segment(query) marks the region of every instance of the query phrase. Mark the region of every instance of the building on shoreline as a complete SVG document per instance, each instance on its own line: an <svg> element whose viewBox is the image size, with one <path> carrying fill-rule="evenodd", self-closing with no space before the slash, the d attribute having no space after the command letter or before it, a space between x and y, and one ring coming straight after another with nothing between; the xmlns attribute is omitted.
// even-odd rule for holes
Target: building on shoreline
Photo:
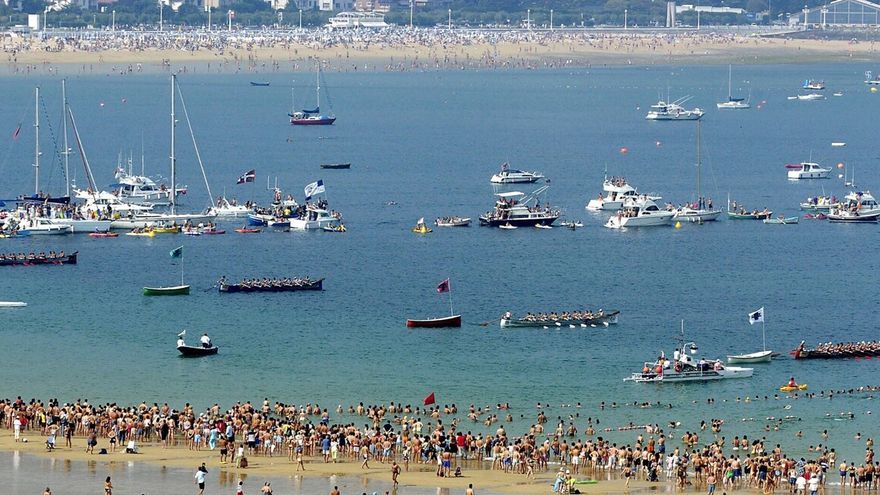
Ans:
<svg viewBox="0 0 880 495"><path fill-rule="evenodd" d="M880 4L865 0L836 0L822 6L814 8L805 8L801 13L794 17L798 23L805 28L815 27L822 28L830 26L848 26L863 27L880 26Z"/></svg>

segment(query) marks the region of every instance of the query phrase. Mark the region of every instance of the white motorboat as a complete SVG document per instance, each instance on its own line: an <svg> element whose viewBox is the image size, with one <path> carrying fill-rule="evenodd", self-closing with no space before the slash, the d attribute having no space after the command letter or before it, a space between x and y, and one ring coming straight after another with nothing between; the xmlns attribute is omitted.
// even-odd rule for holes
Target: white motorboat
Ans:
<svg viewBox="0 0 880 495"><path fill-rule="evenodd" d="M880 212L880 205L869 191L851 191L845 195L844 200L837 205L839 209L857 211L862 214L867 214L876 212Z"/></svg>
<svg viewBox="0 0 880 495"><path fill-rule="evenodd" d="M124 167L118 167L114 176L118 182L110 186L115 192L118 197L124 202L139 204L166 205L170 204L171 189L163 184L158 184L151 178L141 175L134 175L130 173L131 162L129 159L129 171L126 171ZM186 187L177 187L177 195L186 194L187 190Z"/></svg>
<svg viewBox="0 0 880 495"><path fill-rule="evenodd" d="M816 91L819 90L824 90L826 87L824 81L812 80L805 80L802 86L803 89Z"/></svg>
<svg viewBox="0 0 880 495"><path fill-rule="evenodd" d="M501 171L491 177L490 182L498 184L523 183L533 183L545 177L538 172L530 172L510 168L508 163L506 162L501 165Z"/></svg>
<svg viewBox="0 0 880 495"><path fill-rule="evenodd" d="M551 226L561 215L561 211L550 206L542 206L538 198L550 187L545 185L537 189L529 195L516 191L495 194L497 199L493 208L479 217L480 225L495 227L501 227L506 225L515 226L534 226L540 224Z"/></svg>
<svg viewBox="0 0 880 495"><path fill-rule="evenodd" d="M26 232L30 235L61 235L73 233L73 229L71 225L67 224L53 224L48 219L40 217L23 219L17 227L20 232Z"/></svg>
<svg viewBox="0 0 880 495"><path fill-rule="evenodd" d="M604 226L608 228L618 229L626 227L634 227L661 226L670 225L676 214L676 211L664 210L660 209L655 202L643 195L636 198L630 198L625 201L622 209L616 214L611 216Z"/></svg>
<svg viewBox="0 0 880 495"><path fill-rule="evenodd" d="M56 225L69 225L71 228L73 233L83 233L87 234L97 231L106 231L112 228L112 221L108 219L99 220L97 219L78 219L56 218L47 218L46 220L50 223Z"/></svg>
<svg viewBox="0 0 880 495"><path fill-rule="evenodd" d="M729 65L728 92L728 97L726 101L717 103L717 109L750 109L750 104L744 98L734 98L732 95L732 66Z"/></svg>
<svg viewBox="0 0 880 495"><path fill-rule="evenodd" d="M153 206L149 204L134 204L121 201L116 195L105 191L95 192L87 190L74 190L76 198L85 201L82 210L86 213L93 213L99 216L107 216L112 217L115 215L123 216L146 213L152 210Z"/></svg>
<svg viewBox="0 0 880 495"><path fill-rule="evenodd" d="M788 97L789 100L810 101L824 100L827 98L823 95L818 93L809 93L807 94L799 95Z"/></svg>
<svg viewBox="0 0 880 495"><path fill-rule="evenodd" d="M869 71L865 71L865 79L864 83L870 86L875 86L880 85L880 74L874 76L872 71L868 70Z"/></svg>
<svg viewBox="0 0 880 495"><path fill-rule="evenodd" d="M696 107L689 110L681 106L693 97L687 96L671 102L666 102L662 100L651 106L651 109L646 116L646 120L698 120L704 115L704 111Z"/></svg>
<svg viewBox="0 0 880 495"><path fill-rule="evenodd" d="M691 355L695 355L698 349L694 342L686 342L677 347L671 360L662 353L655 362L645 362L641 372L634 373L623 381L631 381L639 383L660 383L697 382L751 377L754 369L748 368L726 366L719 360L696 359Z"/></svg>
<svg viewBox="0 0 880 495"><path fill-rule="evenodd" d="M675 220L699 223L710 221L714 221L721 215L722 210L714 208L711 199L707 199L702 196L701 187L701 121L697 121L696 152L696 201L695 201L677 209L675 213Z"/></svg>
<svg viewBox="0 0 880 495"><path fill-rule="evenodd" d="M13 308L26 307L28 303L22 302L4 301L0 301L0 308Z"/></svg>
<svg viewBox="0 0 880 495"><path fill-rule="evenodd" d="M830 197L823 195L821 196L809 197L805 201L800 203L800 210L826 212L838 204L837 198L833 196Z"/></svg>
<svg viewBox="0 0 880 495"><path fill-rule="evenodd" d="M335 215L325 209L312 204L307 204L304 213L299 217L293 218L289 218L289 222L291 230L303 230L320 229L334 225L341 220L339 214Z"/></svg>
<svg viewBox="0 0 880 495"><path fill-rule="evenodd" d="M253 210L244 205L234 204L228 201L225 197L220 197L217 202L217 205L208 209L206 213L215 215L218 218L243 218L248 216Z"/></svg>
<svg viewBox="0 0 880 495"><path fill-rule="evenodd" d="M792 180L809 179L825 179L829 178L831 172L831 168L822 168L819 164L812 162L801 162L797 168L789 168L787 174L788 179Z"/></svg>
<svg viewBox="0 0 880 495"><path fill-rule="evenodd" d="M590 200L585 208L592 211L617 211L622 207L625 199L638 197L639 195L636 189L628 183L624 177L614 177L608 178L607 175L603 182L603 193L600 193L598 198ZM662 198L659 196L647 195L648 198L656 201Z"/></svg>
<svg viewBox="0 0 880 495"><path fill-rule="evenodd" d="M541 224L536 224L535 227L539 229L552 229L553 227L549 225Z"/></svg>

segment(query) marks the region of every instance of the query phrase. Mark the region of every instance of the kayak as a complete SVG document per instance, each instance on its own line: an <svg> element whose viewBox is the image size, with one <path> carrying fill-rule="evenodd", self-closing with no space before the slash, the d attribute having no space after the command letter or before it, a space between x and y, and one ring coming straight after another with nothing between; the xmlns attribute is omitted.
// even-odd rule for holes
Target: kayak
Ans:
<svg viewBox="0 0 880 495"><path fill-rule="evenodd" d="M807 390L808 387L807 384L800 384L795 387L787 386L783 386L778 389L782 392L786 392L801 391Z"/></svg>
<svg viewBox="0 0 880 495"><path fill-rule="evenodd" d="M244 227L235 229L234 228L235 232L244 234L253 233L260 233L262 229L252 228L248 228Z"/></svg>

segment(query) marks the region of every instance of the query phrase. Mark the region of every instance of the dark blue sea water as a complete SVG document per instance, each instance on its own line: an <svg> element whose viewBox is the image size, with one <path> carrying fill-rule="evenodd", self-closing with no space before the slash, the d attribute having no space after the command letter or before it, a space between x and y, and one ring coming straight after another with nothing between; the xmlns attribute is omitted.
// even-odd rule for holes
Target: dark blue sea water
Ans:
<svg viewBox="0 0 880 495"><path fill-rule="evenodd" d="M310 74L270 74L271 87L250 87L248 75L187 73L179 79L214 193L268 202L267 177L301 201L303 185L323 178L332 207L343 212L349 231L343 235L309 232L219 236L94 239L84 236L0 241L0 251L79 250L78 266L2 269L0 299L28 301L25 310L3 310L0 330L1 395L128 402L209 403L264 399L324 405L396 401L415 404L433 390L440 402L482 406L510 401L517 416L514 432L534 420L534 403L552 403L551 417L600 417L603 426L679 420L685 430L716 416L728 421L724 434L760 435L766 417L799 416L804 420L765 435L805 451L828 428L833 445L854 455L864 450L851 436L875 424L867 414L873 403L866 395L820 400L734 402L737 397L771 395L791 374L815 391L880 383L880 361L797 362L786 358L758 366L752 379L684 386L636 385L621 380L664 349L669 354L683 318L687 334L710 358L761 348L760 326L748 326L746 314L765 306L768 348L785 353L800 342L876 339L877 226L803 221L795 227L739 221L620 232L603 228L604 216L586 213L583 205L600 191L604 169L679 204L695 196L695 127L692 123L644 121L644 114L659 95L694 96L692 103L708 110L703 125L703 189L719 205L731 199L791 216L807 195L844 194L843 180L788 182L783 165L811 158L825 165L843 163L864 189L878 185L875 123L880 97L863 87L864 65L734 66L734 93L751 94L752 110L722 113L713 107L727 96L727 67L635 67L523 72L327 73L325 79L338 120L333 127L293 128L287 123L291 79L301 100L312 94ZM120 76L70 74L67 91L97 182L109 185L120 153L139 159L142 141L148 174L169 175L169 76L161 74ZM491 207L493 190L488 180L504 160L516 168L541 170L552 180L548 200L586 224L582 230L441 229L422 237L408 231L419 217L477 216ZM39 84L56 141L60 124L60 77L0 77L0 130L7 129L0 151L0 197L12 197L33 189L32 91ZM620 308L620 324L606 329L503 330L481 325L508 310L518 313L586 308ZM307 275L326 278L324 293L221 295L210 289L219 277ZM190 186L185 208L196 211L209 205L183 116L179 113L178 152L181 182ZM450 276L454 306L467 323L460 330L414 331L404 328L405 318L438 316L449 310L435 285ZM174 349L175 335L184 328L194 337L207 330L222 349L217 357L181 360ZM167 253L182 244L185 279L195 289L189 297L146 298L141 287L174 283L181 273ZM47 123L43 123L43 188L62 193L63 178ZM828 101L788 101L806 77L827 81ZM599 411L598 402L673 404L673 409L626 407ZM350 171L321 171L319 163L352 161ZM236 187L236 177L255 167L257 182ZM843 410L857 413L855 422L824 419ZM20 121L24 127L17 141L9 137ZM77 156L74 176L84 183ZM846 141L846 148L831 148L831 141ZM582 410L558 407L582 402Z"/></svg>

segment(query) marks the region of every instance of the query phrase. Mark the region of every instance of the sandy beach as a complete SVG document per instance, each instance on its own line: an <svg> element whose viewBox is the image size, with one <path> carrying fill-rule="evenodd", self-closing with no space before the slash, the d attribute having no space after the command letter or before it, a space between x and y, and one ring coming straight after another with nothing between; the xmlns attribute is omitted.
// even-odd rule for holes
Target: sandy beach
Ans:
<svg viewBox="0 0 880 495"><path fill-rule="evenodd" d="M216 450L192 451L181 445L164 450L159 444L142 445L138 454L126 454L122 448L104 455L85 453L85 438L74 439L74 448L66 448L61 444L52 452L48 452L45 446L45 437L41 437L38 432L31 432L24 436L29 442L14 442L11 432L3 431L0 435L0 451L19 452L63 461L119 463L139 462L160 468L178 468L195 470L203 461L212 473L222 472L226 477L238 478L241 474L254 478L284 478L296 476L326 478L333 476L347 478L368 478L391 483L391 463L370 462L369 470L362 468L360 462L345 460L335 463L324 463L319 456L304 460L306 471L296 470L294 462L288 460L283 453L274 457L248 456L248 468L240 468L230 464L221 464ZM507 473L503 471L479 468L477 461L460 461L462 466L462 477L436 477L434 465L410 463L409 470L400 473L400 484L405 486L446 488L455 493L463 493L470 483L480 491L529 495L547 494L555 478L556 470L537 473L532 480L523 475ZM577 485L582 493L593 494L622 493L624 481L609 473L608 479L595 484ZM657 484L644 481L635 481L630 484L630 492L646 490ZM98 448L107 448L107 440L102 438Z"/></svg>
<svg viewBox="0 0 880 495"><path fill-rule="evenodd" d="M111 72L140 71L158 67L179 66L218 72L264 72L309 70L315 58L323 59L326 70L349 71L394 71L413 70L584 67L604 65L695 64L759 64L869 61L880 58L875 42L761 37L739 34L711 34L604 33L592 34L532 36L485 41L478 36L449 39L426 35L394 38L350 38L310 40L281 38L272 40L231 40L220 36L212 42L200 42L183 38L159 42L130 40L124 37L107 39L101 42L73 43L50 37L43 41L19 39L8 40L4 48L7 68L13 73L52 70L93 70L95 65L111 67Z"/></svg>

